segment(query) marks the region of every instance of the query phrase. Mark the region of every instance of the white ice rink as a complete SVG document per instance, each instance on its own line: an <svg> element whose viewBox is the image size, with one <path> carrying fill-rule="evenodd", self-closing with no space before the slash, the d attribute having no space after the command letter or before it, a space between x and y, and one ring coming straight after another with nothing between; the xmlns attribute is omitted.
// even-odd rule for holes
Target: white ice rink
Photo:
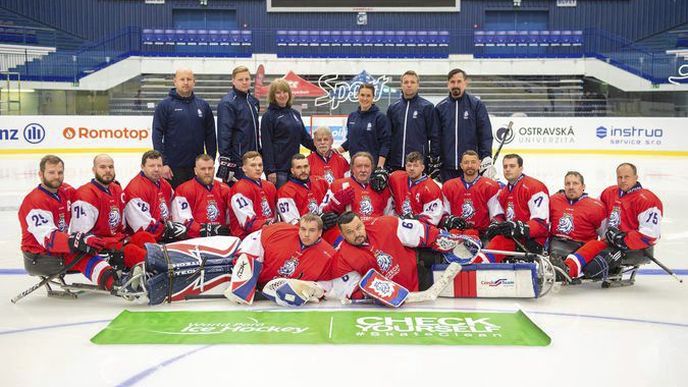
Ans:
<svg viewBox="0 0 688 387"><path fill-rule="evenodd" d="M448 386L688 386L688 286L658 272L655 265L648 265L631 288L601 289L597 283L566 288L537 300L496 300L454 299L418 306L426 309L497 310L523 309L553 339L548 347L311 345L93 345L89 340L123 310L152 310L113 297L98 295L83 295L77 300L49 299L42 288L15 305L8 300L37 281L20 272L23 265L19 249L20 231L16 211L24 195L37 184L38 155L1 155L0 160L0 336L0 386L193 386L210 385L233 386L350 386L354 385L443 387ZM565 171L578 169L585 177L589 194L597 197L603 188L615 182L614 168L621 160L635 163L639 168L640 182L659 196L664 204L663 236L655 251L656 257L687 279L688 223L688 158L632 156L525 154L525 173L541 179L553 192L561 188ZM90 179L91 155L64 155L67 182L77 187ZM224 301L198 301L157 306L153 310L225 310L235 308ZM139 155L115 154L115 161L119 179L124 185L138 171ZM344 308L334 302L310 307ZM272 308L271 304L260 302L254 308Z"/></svg>

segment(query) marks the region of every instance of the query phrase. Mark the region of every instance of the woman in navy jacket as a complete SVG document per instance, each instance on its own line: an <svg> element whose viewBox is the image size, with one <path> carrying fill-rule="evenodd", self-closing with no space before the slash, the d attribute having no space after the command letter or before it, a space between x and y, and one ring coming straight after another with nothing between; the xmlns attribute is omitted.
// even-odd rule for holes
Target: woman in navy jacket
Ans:
<svg viewBox="0 0 688 387"><path fill-rule="evenodd" d="M337 149L341 153L348 151L351 156L362 151L368 152L373 156L374 164L378 167L383 167L390 150L391 140L391 135L390 122L384 113L372 102L375 94L375 87L371 84L362 84L359 89L358 96L359 108L348 116L347 123L347 136L346 141Z"/></svg>
<svg viewBox="0 0 688 387"><path fill-rule="evenodd" d="M306 130L299 112L291 108L293 97L288 82L283 79L276 79L270 85L268 99L268 108L262 117L260 126L261 130L262 155L265 172L268 180L275 184L278 189L287 181L291 165L290 160L293 155L300 152L300 144L314 152L315 148L311 135Z"/></svg>

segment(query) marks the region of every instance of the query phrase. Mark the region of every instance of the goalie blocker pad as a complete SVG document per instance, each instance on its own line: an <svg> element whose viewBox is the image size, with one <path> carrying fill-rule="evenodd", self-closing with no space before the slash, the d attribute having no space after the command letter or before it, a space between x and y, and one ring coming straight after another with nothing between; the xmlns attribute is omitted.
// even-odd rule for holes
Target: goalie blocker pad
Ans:
<svg viewBox="0 0 688 387"><path fill-rule="evenodd" d="M408 289L385 277L374 269L370 269L362 278L359 283L359 287L363 293L387 306L396 308L402 305L408 297L409 293Z"/></svg>
<svg viewBox="0 0 688 387"><path fill-rule="evenodd" d="M540 287L537 275L537 269L535 263L516 263L514 264L483 264L463 265L461 271L455 278L452 285L446 287L439 297L456 298L537 298L540 293ZM432 267L434 280L441 277L447 266L446 264L437 264Z"/></svg>

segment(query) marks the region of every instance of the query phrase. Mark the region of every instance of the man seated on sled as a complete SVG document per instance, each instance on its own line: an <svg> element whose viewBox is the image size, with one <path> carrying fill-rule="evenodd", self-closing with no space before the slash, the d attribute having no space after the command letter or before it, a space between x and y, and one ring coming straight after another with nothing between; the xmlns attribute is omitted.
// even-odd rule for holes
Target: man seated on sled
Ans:
<svg viewBox="0 0 688 387"><path fill-rule="evenodd" d="M638 180L637 169L635 165L628 163L622 163L616 168L617 184L606 188L599 198L604 205L607 217L606 231L604 240L593 240L589 241L575 252L567 256L565 261L573 277L578 276L581 270L586 277L595 279L606 278L609 273L619 269L622 263L622 255L635 257L637 262L646 262L645 251L655 245L661 234L661 224L663 213L663 205L659 198L652 192L642 187ZM602 251L610 247L613 252L606 254Z"/></svg>
<svg viewBox="0 0 688 387"><path fill-rule="evenodd" d="M81 273L101 289L112 290L116 283L116 272L108 263L95 253L105 247L105 242L100 238L92 234L78 232L71 234L67 232L71 217L70 205L74 200L74 189L63 182L64 178L64 163L58 156L46 155L40 161L38 174L41 183L24 198L18 212L22 233L21 249L23 253L26 270L32 275L49 276L60 273L64 267L78 261L70 268Z"/></svg>

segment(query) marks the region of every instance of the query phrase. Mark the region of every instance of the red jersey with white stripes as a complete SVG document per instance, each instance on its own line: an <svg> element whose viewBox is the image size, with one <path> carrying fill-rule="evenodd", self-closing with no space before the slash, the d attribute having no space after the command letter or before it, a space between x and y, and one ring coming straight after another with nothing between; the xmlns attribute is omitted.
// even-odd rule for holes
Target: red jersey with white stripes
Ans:
<svg viewBox="0 0 688 387"><path fill-rule="evenodd" d="M152 233L157 238L161 236L164 229L164 223L171 219L170 209L173 192L171 185L164 179L160 179L156 182L152 181L141 172L132 179L124 190L125 200L124 219L127 226L133 233L142 230Z"/></svg>
<svg viewBox="0 0 688 387"><path fill-rule="evenodd" d="M178 186L175 191L175 196L172 202L172 220L183 223L187 226L189 237L199 237L201 224L225 225L229 225L228 212L228 201L230 197L230 190L229 186L219 181L214 181L209 185L205 185L195 177Z"/></svg>
<svg viewBox="0 0 688 387"><path fill-rule="evenodd" d="M442 190L444 197L444 211L449 214L463 218L472 228L482 232L486 230L492 220L499 216L503 216L504 212L499 201L499 196L500 188L497 182L488 178L479 176L471 182L466 182L463 177L459 177L446 181L443 186Z"/></svg>
<svg viewBox="0 0 688 387"><path fill-rule="evenodd" d="M71 220L69 228L70 232L78 232L91 233L98 237L109 237L124 238L124 228L123 217L125 205L123 191L119 183L114 181L106 187L94 179L88 183L83 185L76 190L74 201L71 208Z"/></svg>
<svg viewBox="0 0 688 387"><path fill-rule="evenodd" d="M380 192L373 190L370 184L363 184L359 183L352 177L345 178L336 180L331 186L323 202L325 205L329 203L329 199L334 193L349 187L353 187L355 194L353 202L347 206L346 210L351 211L363 218L376 217L389 214L393 214L393 203L390 191L386 188Z"/></svg>
<svg viewBox="0 0 688 387"><path fill-rule="evenodd" d="M230 226L232 235L243 238L250 233L258 230L267 224L274 222L276 218L275 206L276 202L276 187L270 182L262 179L257 181L251 179L247 177L243 177L231 188L230 207L232 210L232 216L230 216Z"/></svg>
<svg viewBox="0 0 688 387"><path fill-rule="evenodd" d="M580 242L585 242L597 239L606 217L606 213L605 208L601 201L590 197L586 194L575 200L568 199L564 193L558 193L550 196L550 205L551 235Z"/></svg>
<svg viewBox="0 0 688 387"><path fill-rule="evenodd" d="M529 176L521 175L515 184L509 184L502 188L499 193L499 202L505 213L505 217L507 221L518 221L527 222L530 228L530 237L542 245L547 237L549 232L549 195L547 187L540 181Z"/></svg>
<svg viewBox="0 0 688 387"><path fill-rule="evenodd" d="M311 176L309 180L305 182L290 177L288 181L277 191L277 210L283 222L292 224L296 224L301 216L308 213L316 214L320 214L320 207L327 192L329 185L326 180L317 176Z"/></svg>
<svg viewBox="0 0 688 387"><path fill-rule="evenodd" d="M322 177L330 185L337 179L351 176L350 175L350 167L348 161L340 154L331 150L328 156L324 157L316 152L312 152L307 158L309 162L311 177L316 176Z"/></svg>
<svg viewBox="0 0 688 387"><path fill-rule="evenodd" d="M415 181L411 181L406 171L399 170L392 173L389 179L389 186L394 202L396 214L400 216L407 215L412 215L417 216L419 220L436 226L442 217L443 211L442 191L434 180L425 175Z"/></svg>
<svg viewBox="0 0 688 387"><path fill-rule="evenodd" d="M642 249L655 244L661 235L661 222L663 215L663 205L659 198L649 190L643 188L639 182L625 193L616 186L610 186L603 191L600 198L606 209L608 217L608 227L616 227L626 233L625 242L630 249Z"/></svg>
<svg viewBox="0 0 688 387"><path fill-rule="evenodd" d="M72 187L64 184L54 194L40 185L34 189L25 197L20 206L18 213L22 234L21 251L37 254L43 254L47 253L60 254L69 253L68 240L68 229L71 216L70 210L74 191Z"/></svg>

